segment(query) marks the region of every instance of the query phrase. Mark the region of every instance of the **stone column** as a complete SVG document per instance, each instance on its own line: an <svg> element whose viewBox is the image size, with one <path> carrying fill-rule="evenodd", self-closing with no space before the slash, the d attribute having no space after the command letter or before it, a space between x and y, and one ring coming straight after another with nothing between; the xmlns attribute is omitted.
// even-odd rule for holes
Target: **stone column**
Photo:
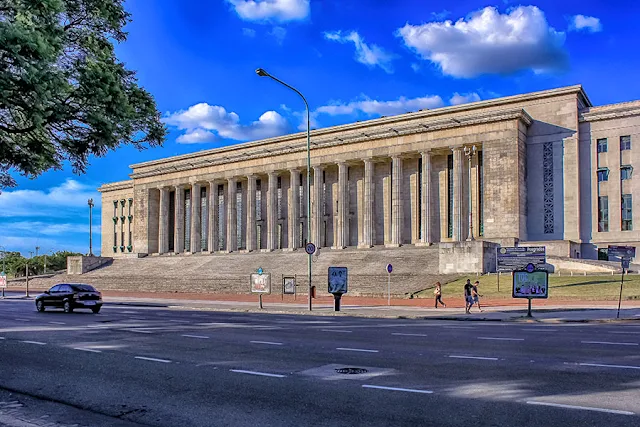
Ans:
<svg viewBox="0 0 640 427"><path fill-rule="evenodd" d="M212 181L209 184L210 188L209 193L209 226L208 230L209 234L208 236L209 244L208 248L210 253L212 253L219 250L218 245L218 191L216 182Z"/></svg>
<svg viewBox="0 0 640 427"><path fill-rule="evenodd" d="M159 227L158 254L168 253L169 243L169 239L168 241L169 233L169 187L161 187L160 190L159 213Z"/></svg>
<svg viewBox="0 0 640 427"><path fill-rule="evenodd" d="M184 186L179 185L175 187L175 222L174 245L174 251L176 254L184 252L184 222L185 218L184 205L185 201L184 194Z"/></svg>
<svg viewBox="0 0 640 427"><path fill-rule="evenodd" d="M256 225L255 221L256 199L256 175L248 175L247 198L247 203L246 216L247 220L246 240L246 251L252 251L256 250Z"/></svg>
<svg viewBox="0 0 640 427"><path fill-rule="evenodd" d="M336 234L337 238L335 244L336 248L341 249L346 247L348 242L348 217L347 219L348 211L348 193L347 195L348 187L347 182L348 178L347 171L348 165L344 162L338 162L338 217L337 221L338 227Z"/></svg>
<svg viewBox="0 0 640 427"><path fill-rule="evenodd" d="M268 183L267 206L267 250L272 252L275 248L275 240L277 232L276 228L277 222L277 202L276 198L277 194L277 173L273 171L268 173Z"/></svg>
<svg viewBox="0 0 640 427"><path fill-rule="evenodd" d="M300 172L296 169L292 169L290 172L290 188L288 202L289 238L288 236L289 249L293 250L299 247L299 223L300 215L299 211L300 191L299 193L300 185Z"/></svg>
<svg viewBox="0 0 640 427"><path fill-rule="evenodd" d="M227 238L226 247L227 252L232 252L237 251L237 221L236 202L237 182L235 178L231 178L227 180L227 207L226 211L227 215L226 227L227 226L226 234Z"/></svg>
<svg viewBox="0 0 640 427"><path fill-rule="evenodd" d="M191 187L191 222L190 245L190 253L201 252L201 184L197 183L193 183Z"/></svg>
<svg viewBox="0 0 640 427"><path fill-rule="evenodd" d="M373 233L374 229L373 212L374 193L373 186L373 173L374 165L371 158L366 158L364 161L364 177L363 226L363 240L360 247L365 248L369 248L373 246Z"/></svg>
<svg viewBox="0 0 640 427"><path fill-rule="evenodd" d="M430 196L431 188L431 152L421 152L422 160L422 168L421 197L421 237L420 242L427 245L432 243L431 207L431 200Z"/></svg>
<svg viewBox="0 0 640 427"><path fill-rule="evenodd" d="M314 175L313 196L313 206L312 208L313 212L312 231L313 235L311 240L319 249L322 245L322 235L323 211L322 207L323 199L322 197L323 193L322 191L323 185L322 179L323 175L323 166L313 166Z"/></svg>
<svg viewBox="0 0 640 427"><path fill-rule="evenodd" d="M391 236L391 246L396 247L402 245L403 213L402 190L402 179L403 175L402 168L402 159L397 156L392 156L392 213Z"/></svg>
<svg viewBox="0 0 640 427"><path fill-rule="evenodd" d="M453 237L452 241L459 241L464 240L462 233L462 223L463 217L462 213L463 197L463 182L464 162L463 147L456 147L452 149L453 151Z"/></svg>

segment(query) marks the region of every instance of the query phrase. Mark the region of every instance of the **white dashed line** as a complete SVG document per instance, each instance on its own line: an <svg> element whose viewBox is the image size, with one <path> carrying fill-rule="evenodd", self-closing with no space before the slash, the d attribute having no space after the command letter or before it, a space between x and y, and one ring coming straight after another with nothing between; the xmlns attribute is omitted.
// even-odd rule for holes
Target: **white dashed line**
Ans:
<svg viewBox="0 0 640 427"><path fill-rule="evenodd" d="M321 331L328 332L346 333L352 333L352 331L348 330L344 330L326 329L321 329Z"/></svg>
<svg viewBox="0 0 640 427"><path fill-rule="evenodd" d="M102 351L89 348L74 348L74 350L85 351L85 352L102 353L100 352Z"/></svg>
<svg viewBox="0 0 640 427"><path fill-rule="evenodd" d="M250 341L250 343L258 344L275 345L283 345L283 343L276 342L258 341Z"/></svg>
<svg viewBox="0 0 640 427"><path fill-rule="evenodd" d="M524 338L511 338L493 337L476 337L479 339L484 340L488 340L507 341L524 341Z"/></svg>
<svg viewBox="0 0 640 427"><path fill-rule="evenodd" d="M640 334L640 331L611 331L607 333L616 334Z"/></svg>
<svg viewBox="0 0 640 427"><path fill-rule="evenodd" d="M171 363L171 361L169 360L153 358L140 356L135 356L135 359L150 361L165 363Z"/></svg>
<svg viewBox="0 0 640 427"><path fill-rule="evenodd" d="M366 349L346 348L336 348L336 350L345 351L365 352L373 353L377 353L380 351L376 350Z"/></svg>
<svg viewBox="0 0 640 427"><path fill-rule="evenodd" d="M20 342L26 343L40 345L45 345L47 344L43 342L33 341L25 340Z"/></svg>
<svg viewBox="0 0 640 427"><path fill-rule="evenodd" d="M579 363L578 366L599 367L615 368L624 369L633 369L640 370L640 366L624 365L601 364L592 363Z"/></svg>
<svg viewBox="0 0 640 427"><path fill-rule="evenodd" d="M67 323L63 322L51 321L47 323L60 325L64 325Z"/></svg>
<svg viewBox="0 0 640 427"><path fill-rule="evenodd" d="M0 340L5 340L5 337L0 337Z"/></svg>
<svg viewBox="0 0 640 427"><path fill-rule="evenodd" d="M185 320L169 319L169 322L180 323L190 323L190 322Z"/></svg>
<svg viewBox="0 0 640 427"><path fill-rule="evenodd" d="M578 406L563 404L543 402L533 401L527 401L526 403L531 405L535 405L555 407L569 409L586 410L588 411L601 412L622 415L635 415L633 412L627 411L607 409L603 408Z"/></svg>
<svg viewBox="0 0 640 427"><path fill-rule="evenodd" d="M492 357L487 357L471 356L451 355L447 356L450 358L467 359L487 360L496 361L498 360L498 358Z"/></svg>
<svg viewBox="0 0 640 427"><path fill-rule="evenodd" d="M150 331L137 329L124 329L124 331L126 331L140 333L150 334L154 332Z"/></svg>
<svg viewBox="0 0 640 427"><path fill-rule="evenodd" d="M403 388L387 387L383 386L367 385L366 384L361 386L364 388L377 389L395 391L410 392L414 393L431 394L434 392L432 391L427 390L411 389Z"/></svg>
<svg viewBox="0 0 640 427"><path fill-rule="evenodd" d="M13 319L17 321L30 322L31 320L32 319L19 318L17 318Z"/></svg>
<svg viewBox="0 0 640 427"><path fill-rule="evenodd" d="M413 333L392 333L392 335L401 336L415 336L426 337L429 336L425 334Z"/></svg>
<svg viewBox="0 0 640 427"><path fill-rule="evenodd" d="M442 326L442 328L447 329L475 329L474 327L470 326Z"/></svg>
<svg viewBox="0 0 640 427"><path fill-rule="evenodd" d="M640 345L638 343L624 342L611 342L591 341L581 341L582 344L592 344L611 345L621 345L632 346L636 346Z"/></svg>
<svg viewBox="0 0 640 427"><path fill-rule="evenodd" d="M545 328L522 328L521 330L525 331L542 332L557 332L558 330L559 329Z"/></svg>
<svg viewBox="0 0 640 427"><path fill-rule="evenodd" d="M259 372L252 371L240 370L230 369L231 372L246 374L260 376L272 377L277 378L284 378L287 376L285 375L275 374Z"/></svg>
<svg viewBox="0 0 640 427"><path fill-rule="evenodd" d="M184 334L181 336L185 337L194 338L203 339L207 339L209 338L208 336L196 335Z"/></svg>

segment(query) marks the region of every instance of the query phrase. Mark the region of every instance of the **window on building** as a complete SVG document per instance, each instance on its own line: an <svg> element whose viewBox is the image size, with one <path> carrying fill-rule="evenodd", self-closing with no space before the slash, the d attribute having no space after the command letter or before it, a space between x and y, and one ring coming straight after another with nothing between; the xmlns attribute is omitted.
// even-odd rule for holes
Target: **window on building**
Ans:
<svg viewBox="0 0 640 427"><path fill-rule="evenodd" d="M608 181L608 178L609 172L608 168L600 168L602 169L598 169L597 174L598 182L603 182Z"/></svg>
<svg viewBox="0 0 640 427"><path fill-rule="evenodd" d="M205 187L201 187L200 203L201 202L200 208L201 214L200 218L201 236L201 250L204 251L209 250L208 245L209 222L208 218L209 214L208 203L208 193L209 193Z"/></svg>
<svg viewBox="0 0 640 427"><path fill-rule="evenodd" d="M113 213L113 217L117 217L118 216L117 213L117 208L118 202L116 199L114 202L113 200L114 209Z"/></svg>
<svg viewBox="0 0 640 427"><path fill-rule="evenodd" d="M278 175L277 180L276 205L277 217L279 220L283 219L282 210L282 178Z"/></svg>
<svg viewBox="0 0 640 427"><path fill-rule="evenodd" d="M448 185L448 193L447 202L448 206L447 213L448 211L447 220L447 238L453 238L453 155L448 155L447 177Z"/></svg>
<svg viewBox="0 0 640 427"><path fill-rule="evenodd" d="M607 138L597 139L597 152L599 153L603 153L608 151Z"/></svg>
<svg viewBox="0 0 640 427"><path fill-rule="evenodd" d="M243 228L243 217L244 219L243 205L242 182L237 182L236 187L236 244L238 250L245 249L243 243L243 234L242 236Z"/></svg>
<svg viewBox="0 0 640 427"><path fill-rule="evenodd" d="M256 180L256 201L255 205L256 213L255 211L256 221L261 221L262 219L262 205L261 194L262 196L261 187L261 182L258 178L258 180ZM260 248L260 246L257 247Z"/></svg>
<svg viewBox="0 0 640 427"><path fill-rule="evenodd" d="M422 171L422 158L418 158L417 173L418 177L417 178L417 204L416 202L417 208L417 223L418 239L422 240L422 228L423 230L422 223L423 220L422 215L422 184L423 180Z"/></svg>
<svg viewBox="0 0 640 427"><path fill-rule="evenodd" d="M632 194L623 194L622 197L621 209L622 221L622 231L628 231L632 230Z"/></svg>
<svg viewBox="0 0 640 427"><path fill-rule="evenodd" d="M631 179L632 173L633 168L632 167L628 165L625 165L621 167L620 175L621 179L622 180L626 180Z"/></svg>
<svg viewBox="0 0 640 427"><path fill-rule="evenodd" d="M606 248L598 248L598 260L608 261L608 249Z"/></svg>
<svg viewBox="0 0 640 427"><path fill-rule="evenodd" d="M191 251L191 190L187 188L184 192L184 206L183 204L184 212L184 220L183 224L184 236L184 246L183 250L187 251Z"/></svg>
<svg viewBox="0 0 640 427"><path fill-rule="evenodd" d="M608 196L599 196L598 199L598 232L608 232Z"/></svg>
<svg viewBox="0 0 640 427"><path fill-rule="evenodd" d="M629 150L631 149L631 137L629 136L621 136L620 139L620 151Z"/></svg>

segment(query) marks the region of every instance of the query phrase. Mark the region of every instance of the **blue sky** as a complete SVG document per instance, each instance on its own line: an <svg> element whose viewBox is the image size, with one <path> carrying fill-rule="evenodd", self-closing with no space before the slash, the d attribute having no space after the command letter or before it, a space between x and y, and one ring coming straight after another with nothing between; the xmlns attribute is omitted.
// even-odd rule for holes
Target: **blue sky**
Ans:
<svg viewBox="0 0 640 427"><path fill-rule="evenodd" d="M640 88L635 79L640 63L638 45L640 37L634 29L640 5L632 0L618 1L614 7L602 1L505 1L341 0L130 0L125 4L134 21L128 25L129 39L116 47L119 58L137 73L140 84L153 94L170 130L165 147L141 151L126 146L101 158L94 158L85 176L74 175L69 168L48 172L34 180L17 177L18 187L0 194L0 246L26 253L39 245L41 252L66 249L88 252L88 209L86 201L91 196L98 202L94 216L94 248L99 248L99 195L95 190L101 183L128 179L129 164L302 130L304 106L298 96L270 80L256 76L255 71L259 66L302 91L309 101L314 129L376 117L581 83L595 105L640 99Z"/></svg>

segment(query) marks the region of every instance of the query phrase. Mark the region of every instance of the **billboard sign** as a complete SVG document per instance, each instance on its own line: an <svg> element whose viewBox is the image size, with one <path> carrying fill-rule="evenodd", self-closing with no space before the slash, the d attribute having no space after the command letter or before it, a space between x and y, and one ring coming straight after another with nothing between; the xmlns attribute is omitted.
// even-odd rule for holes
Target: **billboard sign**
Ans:
<svg viewBox="0 0 640 427"><path fill-rule="evenodd" d="M545 246L539 246L535 247L500 247L496 249L496 268L498 272L511 272L517 270L524 270L528 264L532 264L538 268L541 268L546 262L546 250Z"/></svg>
<svg viewBox="0 0 640 427"><path fill-rule="evenodd" d="M548 272L544 270L538 270L531 272L524 270L514 271L513 278L513 298L548 298Z"/></svg>
<svg viewBox="0 0 640 427"><path fill-rule="evenodd" d="M271 282L270 277L271 277L270 273L262 273L264 274L253 273L250 278L251 288L251 293L264 294L271 294Z"/></svg>
<svg viewBox="0 0 640 427"><path fill-rule="evenodd" d="M291 276L292 277L283 277L283 294L287 294L292 295L296 293L296 288L295 277Z"/></svg>
<svg viewBox="0 0 640 427"><path fill-rule="evenodd" d="M0 273L0 288L5 288L7 287L7 283L6 276L3 272L1 275Z"/></svg>
<svg viewBox="0 0 640 427"><path fill-rule="evenodd" d="M328 292L332 294L343 294L347 293L348 289L347 267L328 267Z"/></svg>
<svg viewBox="0 0 640 427"><path fill-rule="evenodd" d="M629 259L635 258L635 247L631 246L614 246L610 245L607 252L609 260L612 261L616 260L611 258Z"/></svg>

